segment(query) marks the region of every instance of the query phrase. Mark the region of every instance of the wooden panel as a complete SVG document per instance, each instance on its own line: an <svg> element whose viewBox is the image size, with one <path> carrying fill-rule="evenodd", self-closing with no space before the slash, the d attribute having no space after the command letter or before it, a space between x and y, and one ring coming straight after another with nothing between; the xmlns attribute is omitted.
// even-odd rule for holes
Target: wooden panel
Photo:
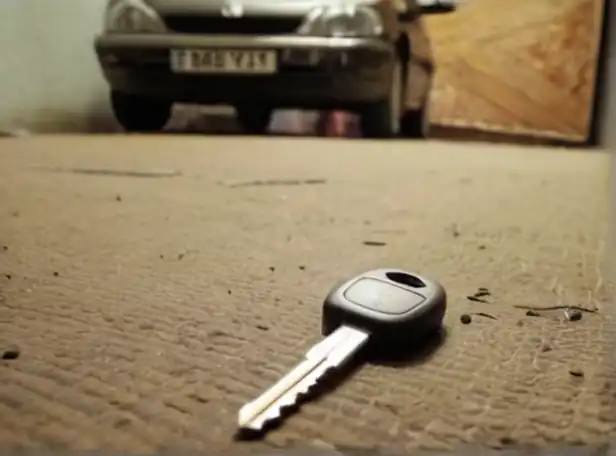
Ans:
<svg viewBox="0 0 616 456"><path fill-rule="evenodd" d="M454 14L428 17L427 23L431 36L438 69L431 101L431 122L441 126L470 128L493 132L530 134L539 136L584 141L589 133L603 12L603 0L470 0Z"/></svg>

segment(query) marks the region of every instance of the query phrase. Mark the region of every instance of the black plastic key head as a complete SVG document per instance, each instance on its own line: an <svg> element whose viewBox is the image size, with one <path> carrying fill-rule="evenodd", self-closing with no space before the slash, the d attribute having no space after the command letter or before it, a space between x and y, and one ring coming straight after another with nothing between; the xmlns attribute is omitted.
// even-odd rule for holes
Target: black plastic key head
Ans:
<svg viewBox="0 0 616 456"><path fill-rule="evenodd" d="M345 281L332 289L326 298L323 308L323 334L328 335L341 325L349 325L371 332L371 342L390 344L408 343L436 331L441 327L446 309L446 293L442 285L437 282L403 270L395 269L377 269L360 275Z"/></svg>

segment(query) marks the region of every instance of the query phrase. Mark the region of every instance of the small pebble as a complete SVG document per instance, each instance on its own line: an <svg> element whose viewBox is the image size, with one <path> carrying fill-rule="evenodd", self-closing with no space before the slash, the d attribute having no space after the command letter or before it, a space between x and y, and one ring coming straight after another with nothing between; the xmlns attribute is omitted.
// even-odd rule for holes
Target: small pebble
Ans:
<svg viewBox="0 0 616 456"><path fill-rule="evenodd" d="M228 292L229 296L230 295L232 294L232 290L229 289Z"/></svg>
<svg viewBox="0 0 616 456"><path fill-rule="evenodd" d="M548 352L552 351L553 349L549 344L545 343L541 345L541 351L545 353Z"/></svg>
<svg viewBox="0 0 616 456"><path fill-rule="evenodd" d="M5 245L4 244L3 249L4 251L8 251L9 249L9 247Z"/></svg>
<svg viewBox="0 0 616 456"><path fill-rule="evenodd" d="M263 331L268 331L269 329L270 328L264 325L257 325L256 328Z"/></svg>
<svg viewBox="0 0 616 456"><path fill-rule="evenodd" d="M178 256L178 260L182 260L184 258L185 254L186 253L179 253Z"/></svg>
<svg viewBox="0 0 616 456"><path fill-rule="evenodd" d="M5 360L13 360L17 359L20 355L20 348L16 345L10 345L2 351L2 359Z"/></svg>
<svg viewBox="0 0 616 456"><path fill-rule="evenodd" d="M269 269L270 271L274 272L275 271L275 267L274 266L270 266Z"/></svg>
<svg viewBox="0 0 616 456"><path fill-rule="evenodd" d="M472 320L472 319L471 315L467 314L462 314L460 317L460 322L463 324L470 324Z"/></svg>
<svg viewBox="0 0 616 456"><path fill-rule="evenodd" d="M584 377L584 373L582 369L575 367L577 368L573 368L569 369L569 373L571 376L578 377Z"/></svg>
<svg viewBox="0 0 616 456"><path fill-rule="evenodd" d="M569 309L565 311L565 318L570 321L578 321L582 319L582 313L580 310L574 309Z"/></svg>
<svg viewBox="0 0 616 456"><path fill-rule="evenodd" d="M57 277L59 276L59 273L56 271L54 271L53 274L56 278Z"/></svg>
<svg viewBox="0 0 616 456"><path fill-rule="evenodd" d="M306 268L304 265L300 265L299 268L301 270L305 270Z"/></svg>
<svg viewBox="0 0 616 456"><path fill-rule="evenodd" d="M534 310L528 310L526 313L527 316L535 317L539 317L541 314L538 312Z"/></svg>
<svg viewBox="0 0 616 456"><path fill-rule="evenodd" d="M5 274L6 279L11 280L12 278L11 274Z"/></svg>
<svg viewBox="0 0 616 456"><path fill-rule="evenodd" d="M122 200L122 199L121 195L117 195L116 197L116 201L121 202Z"/></svg>

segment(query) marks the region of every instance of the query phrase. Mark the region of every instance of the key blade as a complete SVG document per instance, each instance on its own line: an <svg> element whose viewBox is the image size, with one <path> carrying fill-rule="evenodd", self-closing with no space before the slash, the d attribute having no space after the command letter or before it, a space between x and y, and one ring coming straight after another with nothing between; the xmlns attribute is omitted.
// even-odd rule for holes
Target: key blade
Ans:
<svg viewBox="0 0 616 456"><path fill-rule="evenodd" d="M326 357L319 358L309 358L297 365L284 377L255 400L244 405L240 410L238 416L238 427L245 429L260 430L265 422L261 418L264 412L268 410L278 399L320 365L325 361Z"/></svg>
<svg viewBox="0 0 616 456"><path fill-rule="evenodd" d="M367 342L369 335L362 331L347 327L341 327L308 352L306 360L298 365L286 376L254 401L245 405L239 412L239 426L244 429L261 430L268 421L281 418L283 409L297 404L300 397L306 395L330 369L338 367L353 355Z"/></svg>

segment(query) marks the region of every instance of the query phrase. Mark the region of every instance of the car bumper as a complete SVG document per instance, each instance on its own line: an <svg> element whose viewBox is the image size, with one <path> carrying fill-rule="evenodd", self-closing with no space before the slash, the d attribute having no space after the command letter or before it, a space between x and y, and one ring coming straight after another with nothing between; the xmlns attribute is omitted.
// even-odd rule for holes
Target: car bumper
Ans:
<svg viewBox="0 0 616 456"><path fill-rule="evenodd" d="M97 36L95 43L96 52L105 78L113 90L139 95L160 97L178 102L210 104L233 104L251 102L269 103L278 107L333 108L351 108L362 103L381 100L388 96L394 52L391 45L379 39L333 38L286 36L256 37L165 34L159 35L114 35ZM170 68L170 53L172 49L264 49L277 51L279 70L273 75L242 75L176 74Z"/></svg>

